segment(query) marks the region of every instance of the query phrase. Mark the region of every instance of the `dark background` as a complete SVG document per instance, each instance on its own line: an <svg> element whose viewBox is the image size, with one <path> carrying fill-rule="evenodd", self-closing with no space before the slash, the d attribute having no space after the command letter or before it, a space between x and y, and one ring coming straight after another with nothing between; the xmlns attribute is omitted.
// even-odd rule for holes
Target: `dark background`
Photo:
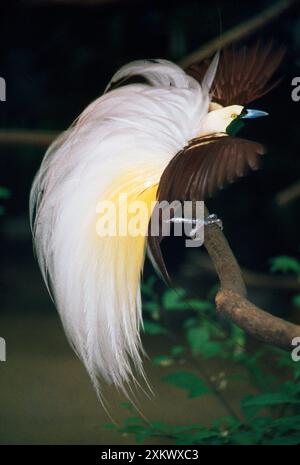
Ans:
<svg viewBox="0 0 300 465"><path fill-rule="evenodd" d="M272 2L203 1L165 2L132 2L124 0L91 4L83 2L21 2L19 6L1 6L0 29L0 71L7 83L7 102L0 105L0 127L4 129L12 128L64 130L89 103L100 95L111 76L120 66L134 59L149 57L162 57L176 61L217 35L254 15ZM297 5L245 41L252 43L257 37L273 38L287 47L287 55L280 71L284 78L279 87L253 106L269 111L271 117L251 122L244 131L244 135L264 142L270 151L264 162L264 170L251 176L219 195L213 206L224 220L228 236L232 238L236 251L247 265L266 269L269 256L281 253L298 253L298 230L297 226L299 201L281 209L277 208L274 201L276 193L298 179L300 165L298 133L300 129L299 104L291 99L291 79L299 74L300 46L300 21ZM25 147L1 147L0 170L0 184L12 189L12 197L6 204L7 215L4 220L27 215L28 195L33 176L39 166L44 150Z"/></svg>
<svg viewBox="0 0 300 465"><path fill-rule="evenodd" d="M111 76L122 65L137 58L165 58L176 62L214 37L255 15L274 2L270 1L140 1L114 1L99 2L45 1L2 2L0 8L0 74L7 82L7 102L0 102L0 130L64 130L90 102L101 94ZM101 413L83 370L76 374L84 385L87 406L80 395L72 390L70 373L70 386L57 391L57 377L71 370L70 365L60 365L65 356L80 371L79 363L68 349L52 304L46 293L33 257L28 219L28 201L31 182L45 151L45 147L0 144L0 185L11 190L11 198L1 201L6 211L0 218L0 244L1 258L0 281L0 335L6 338L8 346L8 362L0 365L0 404L0 442L88 442L101 436L99 429L71 432L68 427L88 417L87 411ZM243 136L266 143L269 152L263 163L263 169L229 187L209 203L209 208L223 218L226 235L242 266L258 271L268 272L270 256L293 255L299 257L299 217L300 197L286 206L279 206L275 199L278 192L300 179L300 102L293 102L291 81L294 76L300 76L300 28L299 5L295 2L294 6L242 43L250 43L259 37L266 39L272 37L288 49L279 73L283 76L282 82L273 92L250 106L268 111L270 116L261 120L251 121L243 131ZM186 258L182 249L171 243L168 248L170 266L180 279L181 267ZM68 388L76 400L80 396L78 417L74 417L74 409L66 410L66 399L70 397ZM260 292L257 300L267 302L269 310L278 311L273 295ZM208 291L197 284L199 293ZM67 425L59 429L63 418ZM98 425L96 414L92 422ZM194 269L192 258L188 265ZM55 418L50 417L57 410Z"/></svg>

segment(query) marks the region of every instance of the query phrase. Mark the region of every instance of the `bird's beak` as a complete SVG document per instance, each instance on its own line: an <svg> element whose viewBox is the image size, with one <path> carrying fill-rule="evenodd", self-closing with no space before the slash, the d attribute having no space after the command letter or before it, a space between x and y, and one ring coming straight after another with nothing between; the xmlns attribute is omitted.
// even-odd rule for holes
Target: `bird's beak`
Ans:
<svg viewBox="0 0 300 465"><path fill-rule="evenodd" d="M249 119L261 117L270 115L268 113L260 110L250 109L245 109L245 114L244 112L241 116L241 118L245 119L249 118Z"/></svg>

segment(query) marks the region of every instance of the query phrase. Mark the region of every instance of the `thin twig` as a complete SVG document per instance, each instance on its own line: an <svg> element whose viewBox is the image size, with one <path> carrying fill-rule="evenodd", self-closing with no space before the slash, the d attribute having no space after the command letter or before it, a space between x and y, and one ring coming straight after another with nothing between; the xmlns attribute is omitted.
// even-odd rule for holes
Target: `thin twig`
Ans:
<svg viewBox="0 0 300 465"><path fill-rule="evenodd" d="M229 415L233 417L237 420L241 422L243 421L243 419L237 411L233 408L231 404L227 399L225 395L219 390L218 389L214 383L210 378L209 374L207 372L204 364L200 367L198 363L195 360L191 359L189 361L199 372L201 376L208 385L209 385L212 392L222 405Z"/></svg>
<svg viewBox="0 0 300 465"><path fill-rule="evenodd" d="M185 68L191 64L199 61L210 56L218 50L229 44L246 37L277 17L291 6L295 0L280 0L264 10L254 17L238 25L226 32L220 37L215 38L199 49L179 61L179 65ZM39 147L46 147L54 140L59 133L55 131L8 130L1 129L0 132L0 145L27 145Z"/></svg>
<svg viewBox="0 0 300 465"><path fill-rule="evenodd" d="M60 133L56 131L44 131L22 130L8 130L0 129L0 144L10 146L19 146L17 145L25 146L29 145L30 146L45 147L49 145Z"/></svg>
<svg viewBox="0 0 300 465"><path fill-rule="evenodd" d="M273 275L266 273L258 272L242 267L241 268L242 275L247 288L251 288L267 290L274 290L291 291L300 292L300 281L297 277L286 275ZM206 275L210 275L215 276L216 272L211 260L205 252L198 251L197 257L193 256L193 261L197 267L198 264ZM190 262L189 255L187 255L186 265L183 266L182 273L186 278L191 278L195 277L195 269L190 267Z"/></svg>
<svg viewBox="0 0 300 465"><path fill-rule="evenodd" d="M223 393L219 391L211 379L204 366L206 364L199 364L195 358L189 356L188 363L194 367L200 374L201 378L203 378L207 385L209 385L212 394L218 399L220 403L227 412L228 414L235 418L239 421L243 421L239 414L232 406ZM170 340L175 344L178 340L176 335L172 333L169 333L168 336Z"/></svg>
<svg viewBox="0 0 300 465"><path fill-rule="evenodd" d="M212 54L226 46L250 35L267 24L269 22L277 17L290 7L294 2L294 0L280 0L259 13L254 17L242 23L223 33L221 37L216 37L202 47L180 60L178 64L183 68L187 68L191 64L202 61L202 60L211 56Z"/></svg>
<svg viewBox="0 0 300 465"><path fill-rule="evenodd" d="M300 181L298 181L287 188L280 192L276 195L276 203L280 206L284 206L288 204L296 199L300 197Z"/></svg>

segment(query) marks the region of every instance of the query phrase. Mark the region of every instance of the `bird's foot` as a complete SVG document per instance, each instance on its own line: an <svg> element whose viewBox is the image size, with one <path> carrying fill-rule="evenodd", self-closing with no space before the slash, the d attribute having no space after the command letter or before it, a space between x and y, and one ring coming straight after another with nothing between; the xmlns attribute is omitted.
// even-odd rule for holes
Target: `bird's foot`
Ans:
<svg viewBox="0 0 300 465"><path fill-rule="evenodd" d="M216 224L222 231L223 229L223 224L221 218L220 220L216 214L211 214L207 216L204 221L205 226L210 226L208 225Z"/></svg>
<svg viewBox="0 0 300 465"><path fill-rule="evenodd" d="M198 233L203 226L208 226L214 224L216 224L222 231L223 229L223 225L222 220L218 218L216 214L211 214L206 217L204 221L203 220L186 218L176 217L167 220L163 220L167 223L183 223L189 224L192 228L188 234L188 236L192 238L194 240L198 239Z"/></svg>
<svg viewBox="0 0 300 465"><path fill-rule="evenodd" d="M176 224L181 223L189 226L191 229L189 232L185 231L187 235L193 239L197 238L196 237L197 232L205 225L205 222L202 220L191 218L173 217L173 218L165 220L163 222Z"/></svg>
<svg viewBox="0 0 300 465"><path fill-rule="evenodd" d="M189 235L193 240L197 240L198 238L198 233L203 226L207 226L215 224L222 230L223 230L223 225L222 220L218 218L216 214L210 214L204 219L204 223L203 221L193 220L195 221L195 225L191 231Z"/></svg>

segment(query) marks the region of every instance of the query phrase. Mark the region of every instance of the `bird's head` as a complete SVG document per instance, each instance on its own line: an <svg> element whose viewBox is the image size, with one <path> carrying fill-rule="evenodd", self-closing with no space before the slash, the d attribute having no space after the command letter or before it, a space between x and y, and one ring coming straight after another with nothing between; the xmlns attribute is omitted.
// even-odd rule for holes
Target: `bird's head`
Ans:
<svg viewBox="0 0 300 465"><path fill-rule="evenodd" d="M204 119L202 127L199 136L212 135L210 134L221 133L234 135L243 125L242 119L261 117L269 114L259 110L247 109L241 105L232 105L225 107L215 103L211 103L210 110Z"/></svg>

